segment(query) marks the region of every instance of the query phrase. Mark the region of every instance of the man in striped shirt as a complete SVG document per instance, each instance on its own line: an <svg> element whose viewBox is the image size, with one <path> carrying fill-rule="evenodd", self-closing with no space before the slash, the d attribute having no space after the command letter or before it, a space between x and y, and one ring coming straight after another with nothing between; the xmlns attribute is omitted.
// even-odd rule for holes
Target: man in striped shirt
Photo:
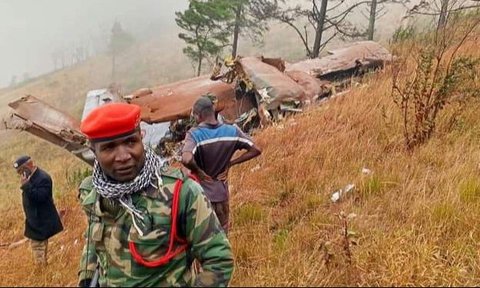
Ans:
<svg viewBox="0 0 480 288"><path fill-rule="evenodd" d="M212 102L207 96L203 96L194 103L192 113L196 121L199 125L188 131L185 140L182 156L182 163L195 174L200 178L200 183L204 190L207 197L210 201L219 220L225 232L228 232L229 220L229 195L227 178L229 169L233 166L247 161L260 155L261 151L254 143L251 138L241 131L237 126L219 123L215 116L215 110ZM247 150L235 159L231 158L237 150Z"/></svg>

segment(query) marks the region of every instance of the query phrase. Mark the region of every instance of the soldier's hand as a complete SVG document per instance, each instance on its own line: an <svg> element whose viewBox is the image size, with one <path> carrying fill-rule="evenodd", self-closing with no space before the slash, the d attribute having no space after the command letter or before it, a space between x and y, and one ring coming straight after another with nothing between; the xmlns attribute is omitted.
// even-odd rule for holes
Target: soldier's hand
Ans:
<svg viewBox="0 0 480 288"><path fill-rule="evenodd" d="M90 287L90 286L92 279L86 278L88 279L84 279L79 282L78 287Z"/></svg>
<svg viewBox="0 0 480 288"><path fill-rule="evenodd" d="M91 284L92 279L88 278L80 281L78 286L81 287L92 287L92 282ZM98 281L97 282L95 286L96 287L100 287Z"/></svg>

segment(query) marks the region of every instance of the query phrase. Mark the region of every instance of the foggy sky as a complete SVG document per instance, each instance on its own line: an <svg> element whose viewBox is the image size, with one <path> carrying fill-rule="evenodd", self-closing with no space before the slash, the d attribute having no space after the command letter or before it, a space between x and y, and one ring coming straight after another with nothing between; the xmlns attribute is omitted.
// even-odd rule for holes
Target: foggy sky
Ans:
<svg viewBox="0 0 480 288"><path fill-rule="evenodd" d="M175 11L182 11L187 8L188 0L0 0L0 88L9 85L13 75L17 76L17 83L23 80L24 73L28 73L32 77L52 71L54 67L52 53L59 50L67 51L74 48L80 43L89 43L90 49L94 49L93 45L105 46L108 41L110 30L115 20L119 21L123 28L139 40L151 37L179 33L175 23ZM399 26L399 21L403 14L403 10L398 6L390 6L388 15L379 20L376 28L379 35L392 33ZM288 4L311 3L306 0L288 0ZM364 26L367 24L365 19L358 15L348 17L361 19ZM355 0L347 0L348 3Z"/></svg>
<svg viewBox="0 0 480 288"><path fill-rule="evenodd" d="M13 75L17 75L17 80L22 80L23 74L28 73L31 77L48 72L53 70L52 52L58 49L68 49L75 46L78 41L98 41L99 37L108 37L110 29L115 20L120 21L124 29L133 34L136 38L140 38L165 33L172 33L175 23L175 11L184 10L187 6L187 0L0 0L0 87L8 86Z"/></svg>

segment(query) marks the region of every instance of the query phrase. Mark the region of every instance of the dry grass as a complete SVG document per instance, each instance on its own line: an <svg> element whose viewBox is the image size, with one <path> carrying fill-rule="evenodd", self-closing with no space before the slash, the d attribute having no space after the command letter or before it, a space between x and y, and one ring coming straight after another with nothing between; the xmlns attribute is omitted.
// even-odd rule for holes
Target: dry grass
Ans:
<svg viewBox="0 0 480 288"><path fill-rule="evenodd" d="M480 138L480 99L470 99L461 114L452 122L457 109L449 105L441 114L436 132L432 140L410 153L405 152L400 114L390 95L391 75L387 71L367 78L364 84L345 96L339 97L255 135L255 139L265 152L261 157L233 169L231 177L233 228L230 236L236 259L236 269L232 284L236 286L388 286L477 285L480 279L479 230L476 220L480 218L479 142ZM23 218L18 191L18 180L9 165L18 154L29 153L54 177L58 209L68 210L64 219L66 231L52 239L49 267L44 270L34 269L27 245L11 250L0 250L0 286L62 286L75 284L85 219L76 200L75 179L69 181L66 176L85 167L66 152L26 134L9 133L8 140L1 147L0 161L2 181L0 191L3 201L1 205L0 242L9 242L22 238ZM338 216L341 211L358 215L349 221L349 227L357 236L358 245L349 247L352 253L350 257L346 254L341 221ZM331 193L351 183L356 185L355 191L334 205L330 200ZM463 53L480 56L477 42L469 44ZM362 167L370 168L374 174L361 174Z"/></svg>
<svg viewBox="0 0 480 288"><path fill-rule="evenodd" d="M235 170L232 181L234 224L232 241L238 263L233 285L286 286L328 285L335 286L473 285L478 283L480 272L478 249L480 233L475 221L479 216L480 183L478 179L480 150L478 146L480 131L478 124L480 99L469 99L466 108L454 123L450 125L455 108L450 106L442 113L438 131L430 142L411 153L404 151L400 115L390 96L391 74L385 73L372 76L364 87L360 87L343 97L335 99L279 126L266 129L255 138L265 152L260 159ZM358 215L349 223L358 236L358 245L352 248L351 266L343 247L342 224L337 216L341 211ZM344 187L351 182L357 187L353 194L333 205L329 199L332 192ZM366 175L361 173L363 166L371 169L374 174ZM468 53L480 54L470 44ZM259 164L261 169L252 174L251 169ZM325 244L330 242L333 248L326 249ZM252 209L259 210L253 215Z"/></svg>

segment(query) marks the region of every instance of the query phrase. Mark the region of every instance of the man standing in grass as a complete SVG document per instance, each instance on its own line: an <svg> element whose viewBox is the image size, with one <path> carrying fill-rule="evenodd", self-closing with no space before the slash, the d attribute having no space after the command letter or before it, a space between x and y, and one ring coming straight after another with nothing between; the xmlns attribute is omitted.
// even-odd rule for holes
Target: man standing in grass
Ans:
<svg viewBox="0 0 480 288"><path fill-rule="evenodd" d="M206 286L210 287L227 286L230 280L233 269L233 257L230 245L208 201L205 197L201 186L178 170L165 171L162 167L162 160L148 148L144 147L140 128L140 106L122 103L114 103L101 106L92 111L82 122L81 130L88 138L95 156L95 160L93 176L87 178L81 183L79 197L88 219L88 226L84 250L82 255L79 274L80 286L89 288L97 266L99 266L99 286L116 287ZM197 259L201 266L201 272L196 275L192 272L192 261Z"/></svg>
<svg viewBox="0 0 480 288"><path fill-rule="evenodd" d="M208 199L210 200L224 231L228 233L229 223L229 194L227 177L229 169L233 166L247 161L260 155L261 151L253 142L250 137L245 134L236 126L219 123L215 115L215 111L213 103L208 96L202 96L195 103L192 110L192 113L198 125L187 133L182 155L182 163L196 175L200 178L200 182L205 191ZM247 150L237 158L232 159L233 155L238 150Z"/></svg>
<svg viewBox="0 0 480 288"><path fill-rule="evenodd" d="M52 180L48 173L37 167L29 156L21 156L12 164L21 178L22 201L26 218L25 221L25 230L24 235L30 240L34 261L38 265L46 265L47 261L48 239L63 230L62 224L54 203L52 195Z"/></svg>

